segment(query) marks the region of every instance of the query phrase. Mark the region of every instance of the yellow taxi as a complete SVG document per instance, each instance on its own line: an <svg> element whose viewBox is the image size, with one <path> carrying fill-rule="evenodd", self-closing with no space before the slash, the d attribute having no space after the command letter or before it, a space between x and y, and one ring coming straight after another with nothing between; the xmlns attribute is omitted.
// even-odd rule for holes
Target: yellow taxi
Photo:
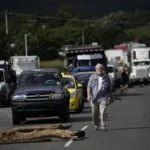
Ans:
<svg viewBox="0 0 150 150"><path fill-rule="evenodd" d="M82 84L78 84L75 79L72 75L62 75L65 83L65 85L68 90L70 94L70 104L69 109L72 110L73 110L78 113L82 112L84 107L84 102L82 92Z"/></svg>

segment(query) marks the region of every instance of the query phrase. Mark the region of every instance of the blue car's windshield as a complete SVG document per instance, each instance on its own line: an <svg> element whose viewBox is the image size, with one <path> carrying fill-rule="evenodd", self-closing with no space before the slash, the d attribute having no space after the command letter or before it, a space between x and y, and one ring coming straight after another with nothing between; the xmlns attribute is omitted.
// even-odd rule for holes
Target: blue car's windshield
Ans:
<svg viewBox="0 0 150 150"><path fill-rule="evenodd" d="M91 75L95 73L93 72L94 73L89 72L91 73L86 72L82 74L76 74L75 77L78 82L82 82L84 79L89 78L90 78Z"/></svg>
<svg viewBox="0 0 150 150"><path fill-rule="evenodd" d="M30 73L25 73L21 75L20 76L18 81L18 85L57 85L61 84L60 82L60 78L58 74L54 72L28 72Z"/></svg>
<svg viewBox="0 0 150 150"><path fill-rule="evenodd" d="M65 78L67 77L64 78L65 86L68 88L75 88L75 84L72 78Z"/></svg>

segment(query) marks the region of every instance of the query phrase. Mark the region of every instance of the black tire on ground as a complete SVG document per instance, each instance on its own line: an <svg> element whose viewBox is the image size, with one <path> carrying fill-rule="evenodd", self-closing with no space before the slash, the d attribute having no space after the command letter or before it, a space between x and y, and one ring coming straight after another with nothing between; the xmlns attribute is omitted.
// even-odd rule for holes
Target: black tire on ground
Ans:
<svg viewBox="0 0 150 150"><path fill-rule="evenodd" d="M13 110L12 112L12 121L13 125L17 125L21 124L21 116L15 112Z"/></svg>
<svg viewBox="0 0 150 150"><path fill-rule="evenodd" d="M69 110L63 110L65 111L61 112L60 117L60 121L63 123L67 123L69 121L70 117L70 115Z"/></svg>

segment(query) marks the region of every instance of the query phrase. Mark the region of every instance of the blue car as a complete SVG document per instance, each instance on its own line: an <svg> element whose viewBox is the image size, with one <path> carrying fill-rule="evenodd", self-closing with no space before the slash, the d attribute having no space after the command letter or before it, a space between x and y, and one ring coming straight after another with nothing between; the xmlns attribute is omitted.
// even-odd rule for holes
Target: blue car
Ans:
<svg viewBox="0 0 150 150"><path fill-rule="evenodd" d="M91 66L84 66L82 67L74 68L71 73L73 75L74 75L81 72L95 72L95 67Z"/></svg>
<svg viewBox="0 0 150 150"><path fill-rule="evenodd" d="M80 72L75 74L74 76L78 83L81 83L83 86L83 97L86 102L87 94L87 86L90 76L96 72L94 71L89 71L87 72Z"/></svg>

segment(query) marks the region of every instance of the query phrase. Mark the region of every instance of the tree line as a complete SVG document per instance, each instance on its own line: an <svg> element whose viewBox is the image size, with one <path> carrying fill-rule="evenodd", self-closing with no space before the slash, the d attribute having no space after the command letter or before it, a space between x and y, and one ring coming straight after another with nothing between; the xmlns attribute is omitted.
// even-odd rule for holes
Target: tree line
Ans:
<svg viewBox="0 0 150 150"><path fill-rule="evenodd" d="M4 17L1 16L0 21L0 60L5 59L11 55L25 55L24 35L28 33L32 33L28 37L28 55L36 55L40 56L41 60L51 60L59 58L58 52L61 51L62 46L67 44L76 45L82 45L82 36L85 39L84 44L90 44L93 42L97 42L102 45L105 49L109 48L113 48L113 46L122 42L137 41L145 43L150 46L150 12L141 12L137 11L133 13L126 13L122 11L112 13L101 18L94 17L90 19L88 19L82 14L75 11L71 6L67 5L62 5L57 13L53 15L45 16L38 14L32 14L28 15L24 14L8 13L9 33L7 36L5 33L5 26ZM10 46L13 42L15 46Z"/></svg>

